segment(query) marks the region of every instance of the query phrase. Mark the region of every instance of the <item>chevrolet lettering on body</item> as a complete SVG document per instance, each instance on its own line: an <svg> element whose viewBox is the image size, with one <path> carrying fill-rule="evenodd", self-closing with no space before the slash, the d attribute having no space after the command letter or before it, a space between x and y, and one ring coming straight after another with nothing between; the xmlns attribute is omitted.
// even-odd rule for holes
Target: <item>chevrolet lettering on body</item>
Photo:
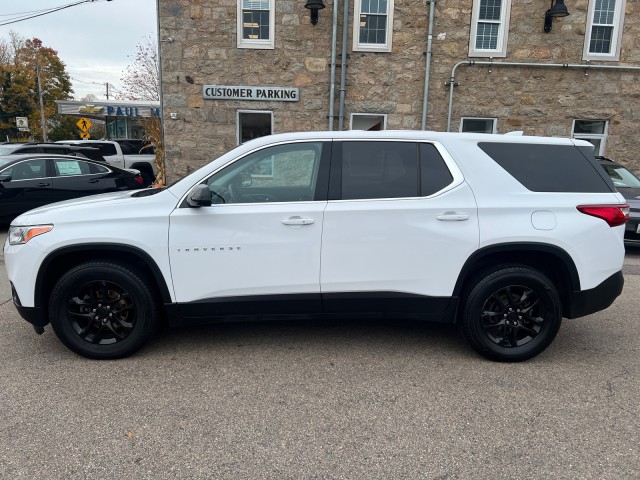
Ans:
<svg viewBox="0 0 640 480"><path fill-rule="evenodd" d="M299 101L299 88L281 87L228 86L216 85L203 85L203 98L217 100L244 100L267 101L285 101L294 102Z"/></svg>

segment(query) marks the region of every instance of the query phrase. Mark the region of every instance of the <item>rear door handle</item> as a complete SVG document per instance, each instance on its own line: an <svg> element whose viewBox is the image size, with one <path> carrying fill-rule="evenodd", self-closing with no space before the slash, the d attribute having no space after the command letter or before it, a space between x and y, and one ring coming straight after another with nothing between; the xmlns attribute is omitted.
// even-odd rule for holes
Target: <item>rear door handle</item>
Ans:
<svg viewBox="0 0 640 480"><path fill-rule="evenodd" d="M295 217L291 217L283 219L282 222L285 225L310 225L315 223L315 220L311 218L304 218L297 216L293 216Z"/></svg>
<svg viewBox="0 0 640 480"><path fill-rule="evenodd" d="M467 214L461 214L454 212L445 212L444 214L438 215L436 216L437 220L444 221L464 221L469 219L469 215Z"/></svg>
<svg viewBox="0 0 640 480"><path fill-rule="evenodd" d="M87 182L89 183L98 183L99 181L99 179L92 179Z"/></svg>
<svg viewBox="0 0 640 480"><path fill-rule="evenodd" d="M50 183L45 182L41 182L36 185L39 187L46 187L50 186Z"/></svg>

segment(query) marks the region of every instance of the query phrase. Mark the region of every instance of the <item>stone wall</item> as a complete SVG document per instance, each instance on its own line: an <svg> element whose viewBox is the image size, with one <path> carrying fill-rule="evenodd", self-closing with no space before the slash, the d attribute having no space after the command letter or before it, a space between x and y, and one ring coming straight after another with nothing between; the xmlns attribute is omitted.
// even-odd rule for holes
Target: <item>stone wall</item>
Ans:
<svg viewBox="0 0 640 480"><path fill-rule="evenodd" d="M237 49L236 44L236 0L160 0L160 38L173 37L174 42L161 42L163 77L165 132L169 180L181 177L236 145L236 110L265 110L274 112L274 133L303 130L324 130L328 129L332 19L333 2L325 0L327 7L319 12L319 23L311 26L304 0L276 0L276 46L274 50ZM635 134L640 130L640 72L473 66L460 66L456 73L451 128L458 131L461 116L498 118L498 133L518 130L537 135L570 136L573 119L597 119L610 121L606 155L640 170L635 154ZM393 50L389 53L353 52L351 46L353 4L351 0L344 128L349 128L350 113L387 114L387 129L417 129L421 128L429 4L425 1L395 0ZM507 56L495 61L581 64L588 0L566 0L571 16L555 20L551 33L543 33L544 12L549 6L549 0L512 0ZM454 64L468 59L472 0L437 0L427 126L430 130L447 130L450 78ZM263 102L202 99L202 86L207 84L299 87L300 102ZM640 1L627 0L625 22L620 62L590 62L595 64L640 66ZM342 28L339 24L335 111L338 116L341 36ZM169 113L176 113L176 121L169 118ZM342 19L342 2L338 18Z"/></svg>

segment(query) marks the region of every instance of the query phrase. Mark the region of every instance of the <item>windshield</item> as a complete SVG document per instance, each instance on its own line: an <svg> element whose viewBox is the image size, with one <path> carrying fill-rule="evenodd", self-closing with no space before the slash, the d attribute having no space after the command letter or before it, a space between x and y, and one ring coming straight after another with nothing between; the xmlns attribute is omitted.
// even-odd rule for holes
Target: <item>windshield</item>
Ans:
<svg viewBox="0 0 640 480"><path fill-rule="evenodd" d="M607 173L611 178L616 188L640 188L640 180L630 171L624 167L617 165L603 165L603 167Z"/></svg>
<svg viewBox="0 0 640 480"><path fill-rule="evenodd" d="M11 154L21 146L22 145L0 145L0 155Z"/></svg>

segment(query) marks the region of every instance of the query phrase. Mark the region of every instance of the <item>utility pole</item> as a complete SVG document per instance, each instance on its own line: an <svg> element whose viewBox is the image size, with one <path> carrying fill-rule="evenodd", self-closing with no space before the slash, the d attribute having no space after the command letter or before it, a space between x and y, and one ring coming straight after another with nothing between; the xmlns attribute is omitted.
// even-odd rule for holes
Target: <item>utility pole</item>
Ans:
<svg viewBox="0 0 640 480"><path fill-rule="evenodd" d="M41 116L41 123L43 138L43 143L48 141L47 135L45 118L43 102L43 98L41 85L40 74L40 68L38 65L36 68L39 99L40 110Z"/></svg>
<svg viewBox="0 0 640 480"><path fill-rule="evenodd" d="M109 100L109 83L107 82L105 83L106 87L106 99Z"/></svg>

